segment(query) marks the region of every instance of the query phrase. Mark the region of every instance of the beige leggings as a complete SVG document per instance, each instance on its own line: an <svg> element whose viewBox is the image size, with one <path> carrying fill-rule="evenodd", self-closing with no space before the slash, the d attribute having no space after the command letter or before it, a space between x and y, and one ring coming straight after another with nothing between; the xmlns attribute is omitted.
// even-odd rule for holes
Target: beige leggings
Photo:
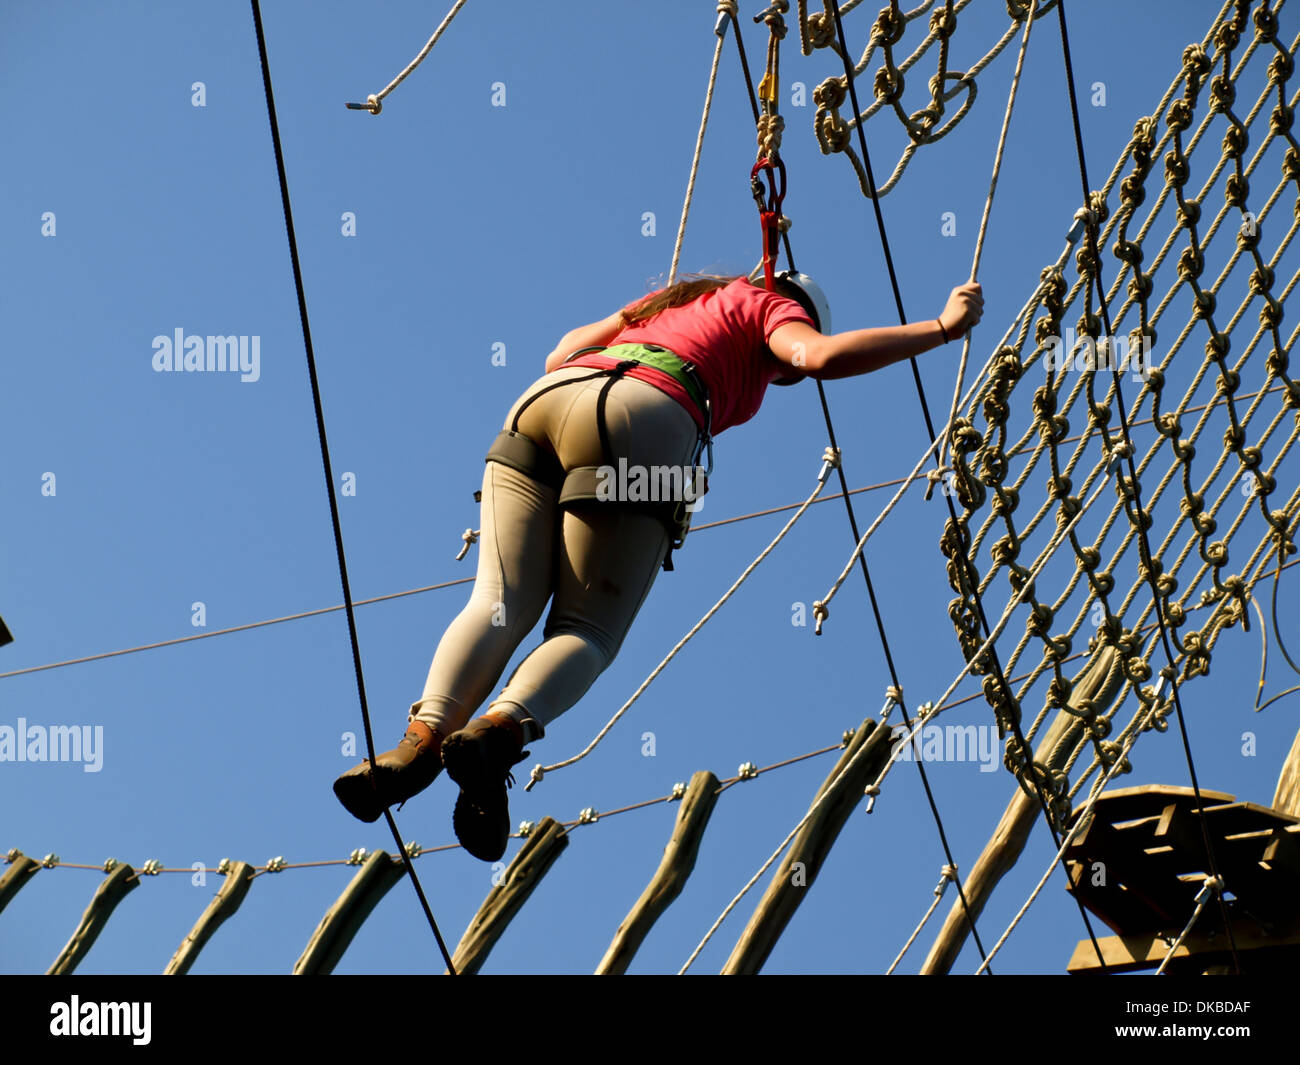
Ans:
<svg viewBox="0 0 1300 1065"><path fill-rule="evenodd" d="M659 570L668 547L668 534L661 519L633 508L603 502L560 511L555 490L500 463L488 461L484 472L477 576L469 601L445 632L435 652L421 699L412 705L410 715L446 736L464 726L494 688L510 658L552 600L541 643L520 663L490 707L521 721L532 718L535 734L579 700L616 655ZM690 465L697 438L696 422L678 402L647 382L624 377L611 382L604 376L551 389L523 410L517 429L553 453L565 469L603 464L595 405L601 389L609 386L605 414L614 462L625 457L629 466ZM528 397L557 382L591 376L591 367L555 370L533 384L512 407L505 428Z"/></svg>

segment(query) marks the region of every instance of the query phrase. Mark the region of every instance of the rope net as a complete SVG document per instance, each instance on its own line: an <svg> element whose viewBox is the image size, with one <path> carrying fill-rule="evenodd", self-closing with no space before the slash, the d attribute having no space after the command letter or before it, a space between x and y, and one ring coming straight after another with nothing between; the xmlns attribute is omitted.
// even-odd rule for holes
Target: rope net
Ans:
<svg viewBox="0 0 1300 1065"><path fill-rule="evenodd" d="M961 647L1006 740L1005 763L1026 790L1039 785L1060 828L1088 779L1131 769L1124 751L1135 732L1164 731L1173 706L1167 684L1148 684L1161 666L1158 614L1139 548L1139 522L1150 539L1157 592L1173 646L1178 685L1208 673L1222 632L1244 622L1254 589L1293 554L1300 515L1300 382L1289 375L1289 352L1297 330L1283 331L1283 306L1300 276L1300 254L1289 249L1300 223L1300 148L1291 132L1297 92L1292 85L1297 38L1287 47L1279 37L1279 3L1228 0L1202 42L1185 48L1181 70L1152 115L1141 118L1103 187L1088 196L1102 261L1080 240L1072 260L1042 270L1039 289L949 431L952 467L943 487L960 503L958 519L946 521L941 543L954 593L948 610ZM1012 611L1013 618L993 645L1008 675L1022 662L1031 669L1009 697L991 675L970 574L960 560L964 546L990 617ZM1052 542L1108 477L1113 482L1065 538ZM1064 667L1081 642L1091 655L1082 672L1070 677ZM1111 312L1114 337L1104 338L1097 280ZM1022 746L1010 725L1036 706ZM1139 483L1134 487L1124 460L1131 440ZM1128 410L1130 440L1121 428L1117 387Z"/></svg>
<svg viewBox="0 0 1300 1065"><path fill-rule="evenodd" d="M956 127L976 103L978 77L1006 48L1032 14L1037 21L1054 8L1057 0L1047 0L1036 7L1026 0L1005 0L1011 22L994 43L964 70L953 69L953 44L958 32L960 14L973 0L925 0L910 11L902 10L897 0L890 0L871 24L867 46L853 67L854 80L859 81L878 52L882 63L871 80L875 100L854 117L846 120L838 110L849 100L846 75L828 77L814 90L814 129L823 154L843 153L853 166L863 196L871 196L864 164L851 144L856 127L883 113L895 115L908 140L888 179L876 189L883 196L896 186L918 149L941 140ZM839 53L832 0L822 0L823 11L809 13L809 0L798 0L798 17L802 52L807 57L817 48L828 47ZM927 81L928 101L911 113L902 106L909 73L937 46L935 72ZM928 13L927 31L905 58L898 57L918 36L919 28L912 26ZM847 16L862 0L847 0L838 10Z"/></svg>

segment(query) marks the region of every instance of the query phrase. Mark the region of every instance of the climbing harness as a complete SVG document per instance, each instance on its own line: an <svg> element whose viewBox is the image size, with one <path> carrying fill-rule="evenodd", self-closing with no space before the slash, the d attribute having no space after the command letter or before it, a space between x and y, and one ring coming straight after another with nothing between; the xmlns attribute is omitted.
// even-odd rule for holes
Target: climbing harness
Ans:
<svg viewBox="0 0 1300 1065"><path fill-rule="evenodd" d="M713 469L711 404L707 387L695 367L664 347L646 344L623 344L608 348L593 345L571 353L565 362L584 354L606 351L621 361L612 367L594 369L591 374L550 384L526 399L516 411L509 428L498 433L484 461L501 463L556 490L561 509L597 502L617 502L652 513L665 524L670 541L663 563L664 571L673 571L672 553L683 546L697 498L707 492L707 483ZM703 416L704 429L698 432L690 468L692 486L699 485L700 491L687 490L683 479L681 498L646 500L611 500L601 486L616 461L607 426L605 411L609 392L614 382L644 364L671 376L682 385ZM532 402L557 388L602 377L607 379L597 398L597 420L604 465L578 467L566 472L556 457L518 429L519 419Z"/></svg>

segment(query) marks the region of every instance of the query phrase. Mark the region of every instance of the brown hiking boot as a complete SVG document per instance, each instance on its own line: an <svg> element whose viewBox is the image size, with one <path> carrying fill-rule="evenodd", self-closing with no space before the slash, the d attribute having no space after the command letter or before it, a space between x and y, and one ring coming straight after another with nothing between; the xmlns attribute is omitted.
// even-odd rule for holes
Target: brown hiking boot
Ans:
<svg viewBox="0 0 1300 1065"><path fill-rule="evenodd" d="M443 744L443 758L449 776L462 788L453 815L453 825L458 839L468 852L483 861L497 862L505 852L510 832L510 820L507 789L515 783L509 768L528 756L529 752L522 750L522 734L517 723L486 716L474 719L463 729L449 736Z"/></svg>
<svg viewBox="0 0 1300 1065"><path fill-rule="evenodd" d="M387 806L402 803L430 785L443 768L440 752L442 738L439 733L418 721L411 721L404 737L395 749L376 755L375 762L377 773L372 784L369 760L363 761L337 778L333 785L334 792L344 807L357 818L367 823L377 821Z"/></svg>

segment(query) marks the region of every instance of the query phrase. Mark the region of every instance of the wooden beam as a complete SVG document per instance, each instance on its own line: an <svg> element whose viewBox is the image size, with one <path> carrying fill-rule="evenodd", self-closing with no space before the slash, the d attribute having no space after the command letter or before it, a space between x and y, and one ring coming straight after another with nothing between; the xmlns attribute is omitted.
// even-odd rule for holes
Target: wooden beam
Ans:
<svg viewBox="0 0 1300 1065"><path fill-rule="evenodd" d="M327 910L293 969L293 975L328 975L338 963L358 931L378 903L403 875L403 863L383 850L376 850L370 854L333 905Z"/></svg>
<svg viewBox="0 0 1300 1065"><path fill-rule="evenodd" d="M93 945L120 901L138 886L139 880L133 868L123 862L115 866L98 887L77 928L48 971L46 975L71 975Z"/></svg>
<svg viewBox="0 0 1300 1065"><path fill-rule="evenodd" d="M225 920L232 916L239 908L249 889L255 868L247 862L235 862L229 864L223 883L216 895L209 903L188 935L175 952L164 971L164 975L184 975L188 973L202 948Z"/></svg>
<svg viewBox="0 0 1300 1065"><path fill-rule="evenodd" d="M955 899L920 971L925 975L946 974L951 969L970 932L970 921L978 917L999 881L1016 863L1034 826L1042 815L1039 801L1018 786L991 837L963 883L963 890L970 913L969 919L959 896ZM1091 700L1097 714L1105 713L1123 689L1126 681L1114 648L1104 645L1097 650L1073 681L1069 704L1078 707L1083 699ZM1079 717L1062 709L1042 738L1035 753L1035 760L1053 769L1063 768L1073 750L1084 739L1084 730Z"/></svg>
<svg viewBox="0 0 1300 1065"><path fill-rule="evenodd" d="M0 878L0 913L17 893L41 867L40 863L13 849L5 856L10 866Z"/></svg>
<svg viewBox="0 0 1300 1065"><path fill-rule="evenodd" d="M861 724L813 799L821 803L794 839L783 860L777 866L769 885L721 972L725 975L751 975L759 972L812 885L838 835L863 796L864 788L879 774L891 755L891 732L869 718ZM852 763L851 767L837 783L836 777Z"/></svg>
<svg viewBox="0 0 1300 1065"><path fill-rule="evenodd" d="M1272 803L1272 807L1279 812L1300 817L1300 731L1296 736L1282 767Z"/></svg>
<svg viewBox="0 0 1300 1065"><path fill-rule="evenodd" d="M566 829L552 818L547 817L538 823L504 873L501 882L493 887L463 935L453 955L453 963L459 975L477 974L493 947L550 867L568 845Z"/></svg>
<svg viewBox="0 0 1300 1065"><path fill-rule="evenodd" d="M1169 951L1169 944L1162 938L1145 935L1103 937L1098 940L1107 969L1112 973L1131 972L1158 968ZM1267 935L1252 922L1239 919L1233 922L1233 932L1238 956L1260 951L1281 951L1295 958L1300 957L1300 927L1294 927L1281 934ZM1192 930L1172 956L1170 966L1184 972L1194 969L1199 972L1229 951L1226 937L1221 934L1213 935ZM1066 971L1072 974L1099 974L1102 970L1091 942L1085 939L1077 944ZM1187 964L1195 958L1194 965Z"/></svg>
<svg viewBox="0 0 1300 1065"><path fill-rule="evenodd" d="M682 798L672 834L654 876L619 927L610 946L596 969L596 975L624 975L630 962L656 921L681 892L694 867L701 839L715 805L719 781L710 771L699 771L694 774Z"/></svg>

